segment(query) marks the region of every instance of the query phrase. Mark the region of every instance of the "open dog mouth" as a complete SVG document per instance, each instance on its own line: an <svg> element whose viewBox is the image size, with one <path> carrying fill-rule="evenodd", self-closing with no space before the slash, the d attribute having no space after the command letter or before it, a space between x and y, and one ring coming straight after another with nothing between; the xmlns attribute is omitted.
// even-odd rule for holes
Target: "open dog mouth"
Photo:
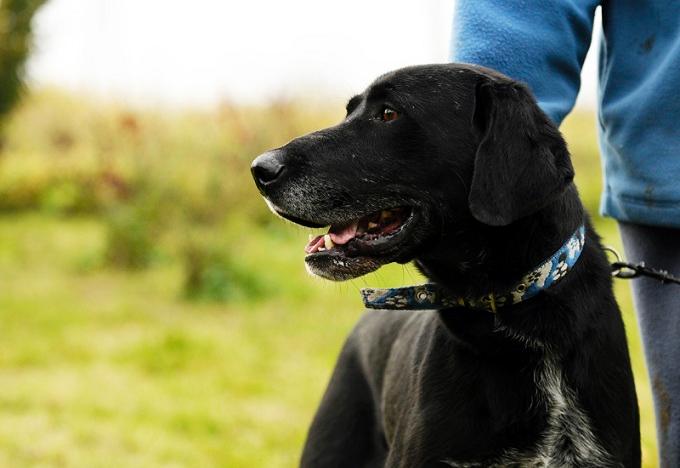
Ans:
<svg viewBox="0 0 680 468"><path fill-rule="evenodd" d="M330 251L334 249L348 250L344 247L356 247L347 253L354 251L363 251L368 254L372 248L379 250L398 232L402 229L410 219L412 211L410 208L400 207L392 209L378 211L346 223L331 225L327 234L314 236L310 235L309 241L305 248L306 254L314 254L319 252Z"/></svg>
<svg viewBox="0 0 680 468"><path fill-rule="evenodd" d="M350 221L331 225L326 234L314 236L310 235L309 241L305 247L306 256L305 261L310 272L324 278L338 281L357 277L375 270L384 264L395 260L399 252L399 246L408 238L410 226L414 223L415 211L409 207L398 207L377 211Z"/></svg>

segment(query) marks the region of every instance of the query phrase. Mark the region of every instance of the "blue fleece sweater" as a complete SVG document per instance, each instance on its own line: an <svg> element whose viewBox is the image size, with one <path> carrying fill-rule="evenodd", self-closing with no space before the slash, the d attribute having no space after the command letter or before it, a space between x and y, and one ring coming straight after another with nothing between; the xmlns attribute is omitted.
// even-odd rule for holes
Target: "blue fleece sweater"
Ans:
<svg viewBox="0 0 680 468"><path fill-rule="evenodd" d="M599 132L605 179L605 188L601 203L601 212L619 220L651 225L680 227L680 0L614 0L601 2L604 37L600 45L599 94ZM496 69L530 85L544 111L559 124L573 106L580 86L580 71L591 40L594 12L600 2L595 0L457 0L453 28L451 55L452 61L474 63Z"/></svg>

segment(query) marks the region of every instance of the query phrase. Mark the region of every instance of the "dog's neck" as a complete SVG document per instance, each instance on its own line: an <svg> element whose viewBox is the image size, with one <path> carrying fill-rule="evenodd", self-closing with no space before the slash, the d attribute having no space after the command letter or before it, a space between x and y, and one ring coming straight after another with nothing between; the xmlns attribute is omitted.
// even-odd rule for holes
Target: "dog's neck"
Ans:
<svg viewBox="0 0 680 468"><path fill-rule="evenodd" d="M444 286L455 294L479 296L492 291L502 291L514 285L521 277L553 254L573 233L576 228L584 222L584 210L572 185L562 196L539 212L503 227L492 227L479 224L478 229L441 240L437 248L417 259L416 263L420 270L431 280Z"/></svg>

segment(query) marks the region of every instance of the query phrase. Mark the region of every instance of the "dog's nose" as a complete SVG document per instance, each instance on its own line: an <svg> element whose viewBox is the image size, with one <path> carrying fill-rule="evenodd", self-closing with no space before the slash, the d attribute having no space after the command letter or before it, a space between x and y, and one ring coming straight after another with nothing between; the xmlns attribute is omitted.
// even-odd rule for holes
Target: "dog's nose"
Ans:
<svg viewBox="0 0 680 468"><path fill-rule="evenodd" d="M280 162L281 156L278 150L274 150L265 153L257 157L253 162L251 166L251 171L256 183L260 186L270 185L279 178L285 169L285 165Z"/></svg>

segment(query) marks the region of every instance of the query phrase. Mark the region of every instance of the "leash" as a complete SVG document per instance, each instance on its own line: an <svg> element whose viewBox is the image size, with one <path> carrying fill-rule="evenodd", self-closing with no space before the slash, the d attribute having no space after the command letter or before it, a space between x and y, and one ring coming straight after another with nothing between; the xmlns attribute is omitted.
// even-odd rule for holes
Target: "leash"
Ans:
<svg viewBox="0 0 680 468"><path fill-rule="evenodd" d="M632 279L644 276L658 280L663 284L676 284L680 285L680 278L674 276L665 270L656 269L646 266L645 262L633 263L623 261L617 251L613 248L609 246L604 246L603 250L612 253L617 260L611 263L612 273L613 277L621 279Z"/></svg>

